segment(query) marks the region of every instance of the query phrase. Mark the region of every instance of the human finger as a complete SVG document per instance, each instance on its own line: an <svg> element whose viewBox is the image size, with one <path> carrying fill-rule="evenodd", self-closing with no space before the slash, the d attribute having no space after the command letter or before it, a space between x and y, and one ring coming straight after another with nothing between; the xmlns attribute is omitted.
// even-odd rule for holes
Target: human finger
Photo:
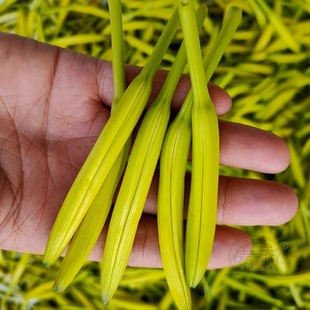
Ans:
<svg viewBox="0 0 310 310"><path fill-rule="evenodd" d="M216 231L213 250L208 269L222 268L241 263L250 254L252 246L251 240L247 233L241 230L225 226L218 226ZM155 216L143 215L142 219L139 224L128 265L131 266L153 268L161 268L162 266L158 242L157 220ZM105 228L98 242L90 255L89 259L96 261L101 259L106 234L106 230ZM242 249L243 257L235 258L237 253L240 249L233 247L237 244L241 243L242 240Z"/></svg>
<svg viewBox="0 0 310 310"><path fill-rule="evenodd" d="M294 191L289 187L284 184L273 181L228 177L222 176L220 179L217 223L221 224L246 226L263 225L267 225L272 226L284 224L293 218L296 213L298 205L297 197Z"/></svg>
<svg viewBox="0 0 310 310"><path fill-rule="evenodd" d="M298 207L298 201L295 192L289 187L280 183L272 181L240 178L220 176L219 185L217 224L246 226L263 225L280 225L285 223L292 219L296 212ZM156 174L153 181L145 206L144 212L151 214L156 214L157 210L156 201L157 201L158 175ZM185 206L189 198L190 175L188 175L186 181Z"/></svg>
<svg viewBox="0 0 310 310"><path fill-rule="evenodd" d="M245 125L226 121L221 121L219 125L220 127L220 161L222 165L235 167L267 173L279 173L286 169L290 161L290 154L287 144L280 138L274 134L260 129Z"/></svg>

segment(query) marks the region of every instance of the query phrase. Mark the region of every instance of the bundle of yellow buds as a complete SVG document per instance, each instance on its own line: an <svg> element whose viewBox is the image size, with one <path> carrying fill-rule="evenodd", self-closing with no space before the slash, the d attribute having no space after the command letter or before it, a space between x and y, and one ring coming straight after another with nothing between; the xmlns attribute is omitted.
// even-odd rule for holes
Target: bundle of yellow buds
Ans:
<svg viewBox="0 0 310 310"><path fill-rule="evenodd" d="M50 234L43 262L48 266L52 265L63 253L68 248L54 286L56 290L62 291L69 285L84 263L96 242L111 210L112 214L103 253L101 272L102 303L107 304L115 292L125 271L148 193L158 162L160 163L160 172L158 196L158 228L160 248L163 266L171 293L179 309L191 309L191 298L190 289L198 284L206 271L211 254L216 224L219 166L219 133L217 116L206 86L217 66L241 19L241 9L231 6L224 19L222 28L208 54L202 57L199 36L199 30L203 23L207 13L207 7L202 5L195 11L192 1L179 0L147 63L138 75L125 90L122 26L122 10L121 1L109 0L109 5L112 34L114 89L115 90L111 116L77 176L60 210ZM132 140L132 133L141 118L151 93L153 80L167 49L180 26L184 40L166 79L157 97L144 115L136 137ZM177 116L171 122L170 117L170 106L177 85L186 65L188 65L192 86ZM184 181L190 146L192 147L191 167L191 185L186 228L185 247L183 243ZM111 203L119 185L119 189L113 208Z"/></svg>

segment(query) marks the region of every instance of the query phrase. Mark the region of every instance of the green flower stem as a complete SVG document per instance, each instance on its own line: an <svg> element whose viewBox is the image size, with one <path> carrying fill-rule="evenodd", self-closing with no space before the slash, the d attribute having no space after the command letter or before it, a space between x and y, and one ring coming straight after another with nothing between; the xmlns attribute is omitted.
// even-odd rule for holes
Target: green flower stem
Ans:
<svg viewBox="0 0 310 310"><path fill-rule="evenodd" d="M114 101L112 105L112 109L114 108L113 106L119 101L124 92L126 87L125 79L124 48L123 30L122 23L122 5L120 0L108 0L109 11L110 15L111 33L112 59L113 74L114 96Z"/></svg>
<svg viewBox="0 0 310 310"><path fill-rule="evenodd" d="M178 12L176 9L171 16L159 39L159 40L155 46L152 53L149 58L144 68L143 68L141 73L145 73L144 74L152 77L153 78L157 71L165 52L167 49L171 41L179 26L179 17Z"/></svg>
<svg viewBox="0 0 310 310"><path fill-rule="evenodd" d="M202 58L201 49L199 38L199 31L197 25L195 13L194 8L192 1L185 1L179 0L179 6L178 6L182 29L184 36L184 40L187 53L188 64L189 68L191 81L195 99L200 104L208 105L212 104L213 105L210 99L209 94L206 88L206 79L204 71L204 67Z"/></svg>
<svg viewBox="0 0 310 310"><path fill-rule="evenodd" d="M224 18L222 27L213 44L209 52L205 56L203 60L205 73L205 78L207 83L209 82L217 67L225 51L237 29L242 17L242 12L240 8L233 5L226 14ZM185 105L187 110L187 104L192 105L193 95L193 89L191 88L188 93L182 107Z"/></svg>
<svg viewBox="0 0 310 310"><path fill-rule="evenodd" d="M222 27L220 31L215 39L212 47L209 52L204 59L204 63L205 77L206 81L209 82L219 63L225 51L232 39L232 38L236 31L241 21L242 16L242 12L240 8L233 5L227 12L224 18Z"/></svg>

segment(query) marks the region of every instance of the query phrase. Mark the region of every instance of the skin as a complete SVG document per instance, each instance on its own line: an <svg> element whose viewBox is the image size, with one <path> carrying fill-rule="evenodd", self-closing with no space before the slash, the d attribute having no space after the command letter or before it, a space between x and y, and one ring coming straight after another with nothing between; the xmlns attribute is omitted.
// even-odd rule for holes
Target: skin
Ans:
<svg viewBox="0 0 310 310"><path fill-rule="evenodd" d="M0 214L0 248L10 250L40 254L44 252L45 244L57 213L75 177L103 127L109 117L113 93L111 63L10 34L0 34ZM240 262L251 252L251 241L249 236L241 230L225 225L281 225L292 219L297 209L297 199L294 191L285 185L269 181L244 179L221 176L219 190L218 225L212 257L209 265L209 269L229 266ZM253 170L265 173L278 173L286 169L289 164L289 153L287 145L278 137L272 134L258 129L235 123L220 121L221 149L220 162L224 165ZM133 266L160 267L161 263L158 245L156 217L156 200L158 175L155 174L136 239L129 264ZM231 100L226 92L213 84L207 85L219 116L227 113L231 107ZM173 103L173 110L177 111L182 103L190 84L188 76L184 76L180 82ZM105 228L90 257L91 260L100 260L106 232ZM154 82L154 89L151 98L155 97L166 75L166 71L159 71ZM127 65L126 76L128 83L136 76L140 68ZM235 244L242 244L243 256L236 260L237 251L241 249Z"/></svg>

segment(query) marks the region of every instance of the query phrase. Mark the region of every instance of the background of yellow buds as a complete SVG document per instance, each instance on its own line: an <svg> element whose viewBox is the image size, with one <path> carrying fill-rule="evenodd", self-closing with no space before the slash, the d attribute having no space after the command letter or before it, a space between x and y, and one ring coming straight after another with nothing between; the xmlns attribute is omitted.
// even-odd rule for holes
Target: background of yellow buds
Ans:
<svg viewBox="0 0 310 310"><path fill-rule="evenodd" d="M233 109L225 118L233 121L252 125L275 133L285 139L291 149L291 165L285 172L278 175L264 175L238 169L222 168L222 174L276 180L287 184L295 189L300 200L299 212L291 222L279 227L244 227L253 237L254 249L248 260L241 266L207 272L205 278L195 291L193 297L194 309L234 309L251 308L283 309L310 308L310 246L310 44L310 0L230 0L206 0L209 11L201 36L203 47L205 53L219 31L224 13L232 5L241 6L243 13L242 22L212 80L229 92L233 99ZM107 1L101 0L32 0L0 0L0 31L14 33L105 59L111 59L110 31ZM59 264L48 270L43 268L41 256L0 251L0 309L102 309L98 263L88 262L65 293L57 294L51 288ZM144 65L167 21L171 15L175 0L123 0L124 10L124 31L126 63ZM128 268L117 292L108 309L174 309L172 298L168 290L163 270L135 269ZM162 67L169 67L174 59L178 43L178 34L166 56Z"/></svg>

